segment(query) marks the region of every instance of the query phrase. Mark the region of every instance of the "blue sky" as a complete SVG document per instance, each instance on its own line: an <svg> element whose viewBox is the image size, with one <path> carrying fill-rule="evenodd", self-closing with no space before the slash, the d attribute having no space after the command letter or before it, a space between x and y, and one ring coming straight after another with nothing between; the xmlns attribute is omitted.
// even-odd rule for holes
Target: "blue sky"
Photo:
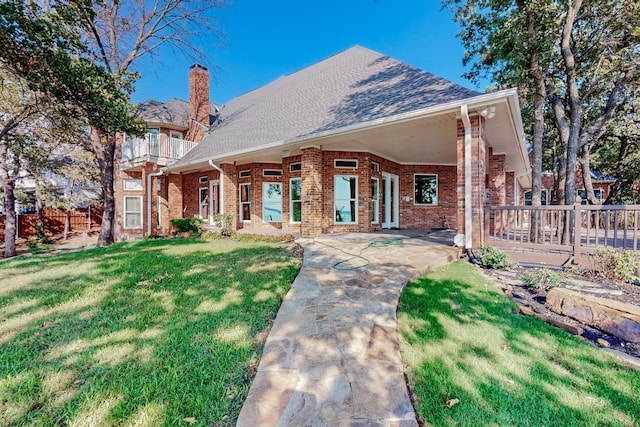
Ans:
<svg viewBox="0 0 640 427"><path fill-rule="evenodd" d="M206 53L211 59L205 63L212 70L211 89L211 100L223 104L232 98L266 84L283 75L289 74L357 44L392 57L470 88L483 91L488 84L477 87L461 77L465 70L462 65L463 49L456 35L459 30L448 10L441 10L439 1L423 0L280 0L262 1L236 0L223 10L217 10L213 13L225 35L222 43L205 35ZM142 76L136 85L137 89L132 98L133 102L155 99L164 102L172 98L188 99L188 67L193 61L169 50L163 50L153 61L140 64Z"/></svg>

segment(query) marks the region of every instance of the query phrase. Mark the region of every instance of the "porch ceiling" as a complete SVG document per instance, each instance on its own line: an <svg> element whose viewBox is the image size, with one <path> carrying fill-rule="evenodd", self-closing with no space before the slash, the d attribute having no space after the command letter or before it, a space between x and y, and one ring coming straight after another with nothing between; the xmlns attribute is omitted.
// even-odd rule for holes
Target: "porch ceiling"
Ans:
<svg viewBox="0 0 640 427"><path fill-rule="evenodd" d="M251 151L231 153L214 159L216 164L229 163L242 164L255 162L272 163L281 163L283 157L301 154L301 149L306 146L315 145L329 151L351 151L370 152L401 164L428 164L455 165L457 161L456 139L457 131L457 119L460 115L460 105L455 104L420 115L409 116L387 121L373 122L366 126L347 128L342 131L314 135L270 144ZM529 166L520 129L515 127L520 120L516 96L505 97L498 94L487 94L479 98L477 103L469 103L469 115L477 115L489 106L495 109L494 117L485 119L484 132L488 147L493 147L493 153L506 155L506 171L515 172L526 189L529 179L527 175ZM169 166L170 171L181 172L192 170L212 169L205 160L174 169Z"/></svg>

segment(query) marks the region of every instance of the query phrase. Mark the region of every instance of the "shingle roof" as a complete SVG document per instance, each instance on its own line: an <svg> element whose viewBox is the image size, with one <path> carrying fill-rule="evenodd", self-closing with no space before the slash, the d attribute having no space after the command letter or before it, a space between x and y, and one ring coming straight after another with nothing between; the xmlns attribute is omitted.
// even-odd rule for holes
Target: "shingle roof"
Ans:
<svg viewBox="0 0 640 427"><path fill-rule="evenodd" d="M165 103L153 100L148 100L143 102L138 105L138 116L147 122L164 123L170 124L183 127L187 126L189 121L190 107L189 101L173 98ZM217 111L222 107L215 103L211 103L210 125L217 116Z"/></svg>
<svg viewBox="0 0 640 427"><path fill-rule="evenodd" d="M138 116L148 122L153 122L166 123L184 127L187 123L189 118L189 102L174 98L165 103L153 100L148 100L143 102L138 105Z"/></svg>
<svg viewBox="0 0 640 427"><path fill-rule="evenodd" d="M294 73L277 79L266 85L231 100L222 109L218 119L209 135L175 165L190 163L241 150L330 130L475 96L479 94L454 83L363 47L355 46Z"/></svg>

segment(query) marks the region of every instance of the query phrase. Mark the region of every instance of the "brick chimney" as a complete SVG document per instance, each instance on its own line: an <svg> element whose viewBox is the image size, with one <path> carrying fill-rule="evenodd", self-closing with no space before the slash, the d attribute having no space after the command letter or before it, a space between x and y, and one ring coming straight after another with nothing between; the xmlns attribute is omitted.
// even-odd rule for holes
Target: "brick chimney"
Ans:
<svg viewBox="0 0 640 427"><path fill-rule="evenodd" d="M204 137L205 129L209 127L210 108L209 91L209 76L208 67L195 63L190 66L189 78L190 108L188 139L195 142L199 142Z"/></svg>

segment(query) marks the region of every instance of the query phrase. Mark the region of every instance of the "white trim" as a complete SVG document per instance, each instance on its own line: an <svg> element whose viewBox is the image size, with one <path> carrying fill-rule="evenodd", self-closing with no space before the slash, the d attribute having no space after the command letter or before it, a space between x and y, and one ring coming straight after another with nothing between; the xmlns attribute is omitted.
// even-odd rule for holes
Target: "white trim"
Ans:
<svg viewBox="0 0 640 427"><path fill-rule="evenodd" d="M400 197L399 192L399 176L388 172L382 172L382 177L384 184L384 190L385 200L383 201L384 205L384 218L387 220L381 222L382 228L387 228L399 227L399 201ZM392 211L394 215L393 221L390 221Z"/></svg>
<svg viewBox="0 0 640 427"><path fill-rule="evenodd" d="M262 182L262 219L263 223L282 223L283 207L283 202L282 198L283 194L283 187L281 182ZM266 214L265 209L267 204L265 197L265 188L271 185L275 185L279 186L280 190L280 220L272 220L270 221L266 220Z"/></svg>
<svg viewBox="0 0 640 427"><path fill-rule="evenodd" d="M351 133L365 129L373 129L390 124L400 123L417 119L430 117L448 113L452 114L461 113L462 108L469 119L468 108L479 108L490 104L507 103L513 120L517 115L513 110L518 109L519 101L516 88L511 88L441 104L409 112L358 123L331 130L319 132L314 134L277 141L250 148L239 150L223 154L217 159L227 159L246 154L253 154L272 149L295 145L307 141L311 142L299 148L317 148L321 149L321 145L314 145L312 141L324 138ZM521 145L521 155L530 173L529 161L524 148L524 133L521 122L515 134ZM203 162L201 159L193 162L181 165L175 170L181 170ZM167 172L173 169L166 167Z"/></svg>
<svg viewBox="0 0 640 427"><path fill-rule="evenodd" d="M239 197L238 195L239 216L240 220L244 222L251 222L251 197L252 199L251 191L252 193L251 187L251 183L241 183L238 185ZM244 186L249 186L248 195L248 202L242 202L242 192L241 188ZM250 217L249 219L244 219L243 210L243 205L249 205Z"/></svg>
<svg viewBox="0 0 640 427"><path fill-rule="evenodd" d="M238 178L250 178L251 176L251 169L246 169L238 172ZM245 176L242 175L245 174ZM249 174L246 174L247 173Z"/></svg>
<svg viewBox="0 0 640 427"><path fill-rule="evenodd" d="M381 171L380 170L379 162L373 161L371 161L371 167L373 171L377 172Z"/></svg>
<svg viewBox="0 0 640 427"><path fill-rule="evenodd" d="M356 175L344 175L338 174L334 176L334 190L333 199L334 203L333 210L333 225L345 225L358 224L358 211L359 205L358 201L359 197L358 176ZM356 193L354 199L339 199L342 200L348 200L349 204L353 201L355 201L355 218L352 218L352 221L346 222L340 222L336 221L336 200L337 202L336 193L336 180L339 178L351 178L355 179L355 187Z"/></svg>
<svg viewBox="0 0 640 427"><path fill-rule="evenodd" d="M142 191L143 189L143 181L142 179L132 178L126 178L128 179L123 179L123 191ZM129 189L128 187L127 183L128 185L129 183Z"/></svg>
<svg viewBox="0 0 640 427"><path fill-rule="evenodd" d="M263 177L281 177L283 174L283 170L281 169L263 169L262 174ZM265 172L277 172L277 174L267 175L266 176Z"/></svg>
<svg viewBox="0 0 640 427"><path fill-rule="evenodd" d="M207 187L199 187L198 195L199 207L198 211L199 213L199 218L204 219L203 214L204 213L203 208L202 193L204 189L206 191L207 209L208 210L210 210L209 206L210 204L210 199L209 188Z"/></svg>
<svg viewBox="0 0 640 427"><path fill-rule="evenodd" d="M299 202L301 207L302 207L302 178L300 177L289 178L289 212L290 224L299 224L302 222L300 221L294 221L293 218L293 205L294 201L292 198L291 194L292 194L291 190L292 182L298 180L296 181L300 181L300 199L295 202Z"/></svg>
<svg viewBox="0 0 640 427"><path fill-rule="evenodd" d="M143 196L129 196L125 195L123 198L123 229L136 230L143 229L144 218L143 211ZM135 199L139 199L140 203L140 209L139 213L140 219L140 227L127 227L127 204L126 200L127 198ZM133 213L138 213L136 212L130 212Z"/></svg>
<svg viewBox="0 0 640 427"><path fill-rule="evenodd" d="M219 183L220 181L219 196L219 202L218 200L220 214L224 214L224 202L223 204L224 198L224 172L221 168L214 164L213 160L209 160L209 165L215 169L219 172L220 178Z"/></svg>
<svg viewBox="0 0 640 427"><path fill-rule="evenodd" d="M472 249L472 208L472 186L471 163L471 125L469 116L467 103L461 106L461 116L464 126L464 169L465 183L464 187L465 195L465 204L464 208L465 222L464 237L465 235L465 249Z"/></svg>
<svg viewBox="0 0 640 427"><path fill-rule="evenodd" d="M302 168L301 167L301 162L294 162L289 164L289 172L301 172ZM291 168L295 165L300 165L300 169L294 170Z"/></svg>
<svg viewBox="0 0 640 427"><path fill-rule="evenodd" d="M439 183L439 178L438 174L434 173L414 173L413 186L413 192L414 206L439 206L439 193L438 189ZM425 176L434 176L436 180L436 186L435 203L418 203L415 197L416 183L416 175Z"/></svg>
<svg viewBox="0 0 640 427"><path fill-rule="evenodd" d="M371 199L372 205L375 205L375 209L373 209L374 217L371 222L373 224L379 224L380 222L379 212L380 200L380 181L378 177L370 177L370 180L376 182L376 191L375 200L372 194Z"/></svg>
<svg viewBox="0 0 640 427"><path fill-rule="evenodd" d="M208 180L208 176L200 176L199 179L199 184L206 184Z"/></svg>
<svg viewBox="0 0 640 427"><path fill-rule="evenodd" d="M337 158L339 159L334 159L334 168L337 169L357 169L359 165L358 160L359 159L347 159ZM337 163L340 162L354 162L356 166L338 166Z"/></svg>

